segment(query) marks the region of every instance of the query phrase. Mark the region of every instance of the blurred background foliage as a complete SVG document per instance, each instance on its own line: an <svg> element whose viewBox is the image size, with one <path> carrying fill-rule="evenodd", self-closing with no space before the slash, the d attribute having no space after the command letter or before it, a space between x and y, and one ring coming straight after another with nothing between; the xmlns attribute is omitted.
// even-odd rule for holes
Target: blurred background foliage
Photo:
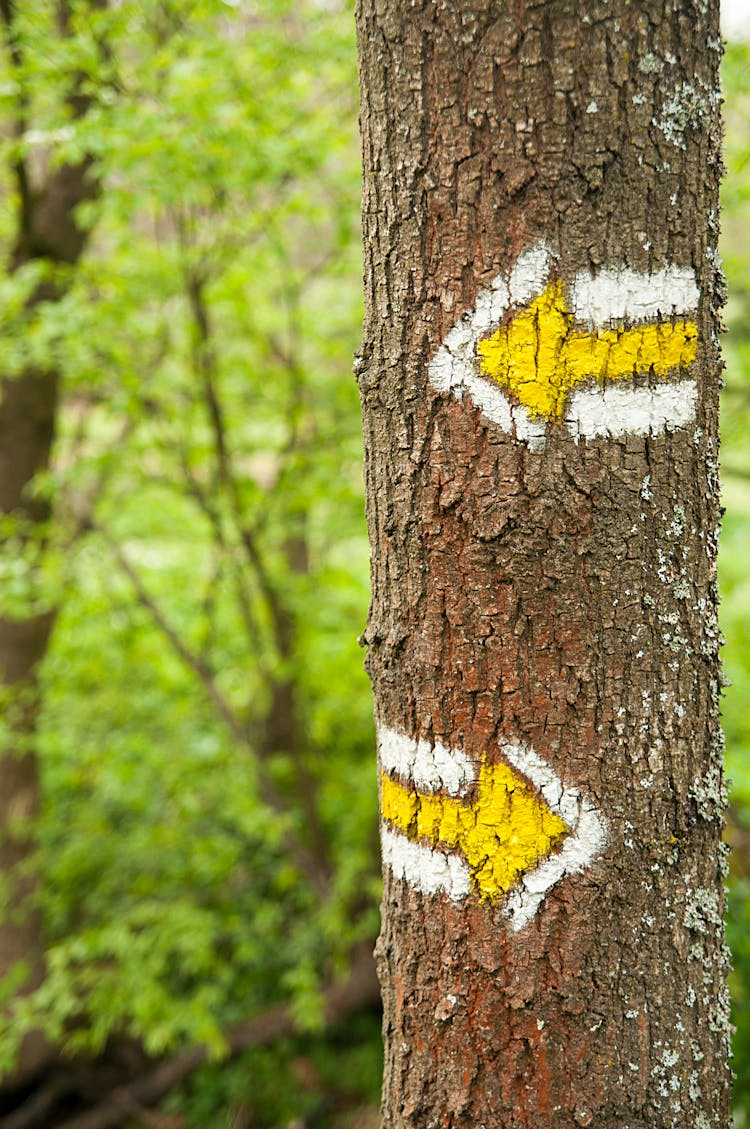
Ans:
<svg viewBox="0 0 750 1129"><path fill-rule="evenodd" d="M351 369L361 325L356 58L352 6L346 2L182 0L69 3L66 35L55 27L55 5L41 0L16 7L14 33L23 58L4 57L0 109L12 123L23 99L24 129L5 132L0 236L9 255L15 232L13 161L90 162L99 190L76 214L90 232L86 256L69 269L55 300L26 303L45 265L34 262L0 281L0 364L5 374L55 366L65 387L52 466L34 488L55 498L55 519L20 557L10 518L0 561L2 614L22 617L48 605L59 612L43 670L37 744L43 779L37 865L47 976L37 990L10 1003L0 1035L0 1062L8 1070L22 1035L38 1029L79 1062L126 1047L138 1066L187 1046L207 1044L213 1061L170 1096L167 1109L185 1127L352 1124L378 1100L381 1051L377 1006L354 1016L345 1031L327 1029L322 1016L322 986L346 975L353 950L375 942L379 891L372 705L357 640L369 602L358 399ZM225 1063L229 1028L282 1002L289 1003L300 1034ZM87 110L75 118L68 99L70 73L78 75Z"/></svg>
<svg viewBox="0 0 750 1129"><path fill-rule="evenodd" d="M86 253L76 265L53 267L62 280L51 301L28 302L48 266L35 260L0 278L0 364L5 374L53 366L64 386L52 466L35 481L36 493L54 498L54 520L32 536L5 517L0 555L0 614L20 618L54 607L58 621L44 662L36 746L41 769L42 809L33 829L47 976L30 995L8 998L0 1028L0 1067L9 1072L22 1035L39 1028L74 1063L127 1062L131 1072L197 1043L209 1047L210 1059L163 1102L160 1125L183 1129L375 1125L381 1063L378 1009L362 1007L342 1027L323 1021L324 987L344 976L358 945L371 946L377 931L378 872L371 702L357 642L367 607L367 548L363 512L359 411L351 367L360 327L359 161L356 131L356 53L350 0L119 0L117 4L71 3L65 35L46 0L17 5L14 35L25 50L14 59L6 39L1 76L0 245L8 260L16 233L14 163L90 161L98 191L78 208L78 221L91 230ZM731 905L737 1125L750 1124L750 550L750 222L750 51L732 42L725 58L728 175L724 187L725 260L729 289L724 435L725 522L721 574L727 675L725 722L733 791ZM281 1003L290 1006L298 1033L228 1057L227 1031ZM86 113L74 114L64 76L74 73L86 96Z"/></svg>

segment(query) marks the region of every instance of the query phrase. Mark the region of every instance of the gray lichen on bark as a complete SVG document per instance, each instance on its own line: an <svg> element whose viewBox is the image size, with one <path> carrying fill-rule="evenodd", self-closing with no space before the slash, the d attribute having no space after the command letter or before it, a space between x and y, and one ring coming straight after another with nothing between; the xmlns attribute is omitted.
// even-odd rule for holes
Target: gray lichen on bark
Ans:
<svg viewBox="0 0 750 1129"><path fill-rule="evenodd" d="M359 0L366 320L358 376L363 404L373 597L365 638L378 718L404 732L491 759L506 738L537 748L566 783L590 794L609 822L608 849L585 873L557 884L528 928L510 933L500 904L424 894L386 870L379 958L385 1008L384 1124L391 1129L478 1126L538 1129L586 1125L643 1129L728 1125L728 1014L722 929L723 887L719 637L717 616L719 314L724 292L717 251L720 159L718 3L605 3ZM552 425L537 451L493 425L470 400L435 391L427 369L448 332L497 276L540 239L553 247L559 280L621 267L648 276L670 264L693 271L699 287L696 411L691 426L577 442L562 426Z"/></svg>

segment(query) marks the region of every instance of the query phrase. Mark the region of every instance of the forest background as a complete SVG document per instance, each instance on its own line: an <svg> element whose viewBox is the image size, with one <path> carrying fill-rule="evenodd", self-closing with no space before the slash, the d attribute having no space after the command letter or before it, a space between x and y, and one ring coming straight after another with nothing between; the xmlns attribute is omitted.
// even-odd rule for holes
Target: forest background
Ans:
<svg viewBox="0 0 750 1129"><path fill-rule="evenodd" d="M330 1023L326 993L376 937L379 876L372 707L358 642L369 598L359 408L352 370L361 324L356 56L352 7L346 0L133 0L70 2L62 25L54 3L17 4L0 59L0 243L6 268L0 279L0 369L6 378L32 370L59 372L63 388L51 465L33 483L34 498L53 503L49 521L2 517L0 616L20 620L50 612L57 620L40 672L38 720L27 740L41 767L40 815L13 830L30 844L26 867L46 972L30 993L17 994L28 968L12 969L1 988L0 1068L10 1075L23 1035L39 1030L91 1089L93 1063L121 1082L190 1047L207 1046L209 1059L166 1095L159 1124L177 1129L375 1126L381 1065L379 1015L371 1002ZM727 138L723 228L728 284L723 474L726 514L720 563L727 688L724 712L732 802L727 835L733 844L729 928L732 949L737 1126L750 1125L750 417L750 48L739 39L728 44L724 68ZM75 263L12 262L19 215L19 166L38 178L64 166L85 167L91 190L75 209L86 247ZM243 1021L274 1014L280 1004L296 1029L243 1050L228 1037ZM55 1058L50 1108L61 1123L92 1099L66 1090ZM136 1108L130 1124L158 1124ZM4 727L13 729L13 702L7 698Z"/></svg>

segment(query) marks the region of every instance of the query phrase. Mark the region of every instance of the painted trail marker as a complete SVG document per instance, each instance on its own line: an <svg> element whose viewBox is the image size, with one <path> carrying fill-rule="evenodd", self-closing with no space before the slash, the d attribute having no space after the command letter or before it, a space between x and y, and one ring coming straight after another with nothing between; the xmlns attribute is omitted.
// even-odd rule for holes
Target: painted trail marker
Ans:
<svg viewBox="0 0 750 1129"><path fill-rule="evenodd" d="M461 400L466 393L490 421L535 449L543 446L549 425L562 424L574 438L654 433L686 426L694 417L698 386L688 373L697 353L698 330L694 315L700 298L693 270L672 265L645 275L624 267L577 275L569 287L553 275L554 256L546 243L539 243L520 255L509 275L497 275L489 288L479 294L475 306L451 330L430 363L428 373L432 386Z"/></svg>
<svg viewBox="0 0 750 1129"><path fill-rule="evenodd" d="M552 768L527 745L502 743L500 749L504 762L474 764L463 751L414 739L395 729L379 727L378 740L381 775L382 844L384 863L398 876L429 895L443 892L458 903L473 893L483 900L504 901L506 914L516 931L531 920L550 889L566 875L580 872L602 851L608 835L601 813L576 789L565 787Z"/></svg>

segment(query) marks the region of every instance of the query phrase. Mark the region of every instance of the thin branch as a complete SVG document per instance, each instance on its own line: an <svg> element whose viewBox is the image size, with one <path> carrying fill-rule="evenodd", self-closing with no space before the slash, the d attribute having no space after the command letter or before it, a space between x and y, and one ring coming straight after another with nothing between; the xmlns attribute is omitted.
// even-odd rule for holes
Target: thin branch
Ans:
<svg viewBox="0 0 750 1129"><path fill-rule="evenodd" d="M237 532L269 610L273 626L277 651L283 663L287 663L293 655L294 621L281 600L266 569L255 535L243 517L241 499L228 445L226 423L216 387L216 360L208 308L205 301L204 282L201 276L186 265L184 269L185 282L194 323L194 365L202 383L204 397L213 435L218 479L227 492ZM299 791L316 859L323 872L328 875L331 870L324 829L320 817L317 800L318 788L316 780L304 762L294 736L286 748L294 759L299 779ZM275 714L289 684L287 675L283 674L273 683L270 715L271 727L266 724L266 732L271 732ZM274 752L278 746L266 743L267 752ZM182 226L179 233L185 250L185 234ZM283 707L293 712L291 701Z"/></svg>
<svg viewBox="0 0 750 1129"><path fill-rule="evenodd" d="M212 345L210 321L204 295L204 282L197 274L185 269L186 288L195 328L194 364L200 377L213 438L218 478L226 489L240 541L258 580L259 587L266 602L273 622L278 647L282 658L287 658L285 615L278 596L269 576L253 531L244 519L237 481L233 471L227 437L227 430L222 408L215 388L215 358Z"/></svg>
<svg viewBox="0 0 750 1129"><path fill-rule="evenodd" d="M98 522L92 521L91 528L100 535L133 587L138 600L179 657L199 680L213 705L237 742L252 751L248 731L217 686L214 672L206 661L189 648L169 621L159 605L147 590L139 574L123 552L120 546ZM329 885L327 872L305 846L293 828L285 826L284 838L291 857L302 873L307 876L321 895L327 894ZM259 797L269 808L285 818L289 816L289 807L267 773L262 761L255 758Z"/></svg>
<svg viewBox="0 0 750 1129"><path fill-rule="evenodd" d="M733 478L745 480L750 479L750 468L746 468L724 463L721 468L722 474L722 478L726 479Z"/></svg>
<svg viewBox="0 0 750 1129"><path fill-rule="evenodd" d="M212 548L212 561L207 573L203 596L200 603L199 626L202 619L205 626L200 632L201 638L200 650L202 655L206 656L206 661L210 662L209 658L217 636L218 593L222 584L225 571L225 559L219 547L215 545Z"/></svg>
<svg viewBox="0 0 750 1129"><path fill-rule="evenodd" d="M60 1074L52 1077L46 1084L36 1091L19 1107L12 1113L3 1118L2 1129L38 1129L39 1126L47 1124L47 1116L54 1108L60 1099L75 1090L75 1083L69 1072L64 1075Z"/></svg>
<svg viewBox="0 0 750 1129"><path fill-rule="evenodd" d="M732 877L747 880L750 876L750 832L744 824L735 804L730 804L726 812L725 818L726 822L725 839L732 849L732 854L730 858L730 865Z"/></svg>
<svg viewBox="0 0 750 1129"><path fill-rule="evenodd" d="M286 484L292 468L292 459L299 451L303 443L303 432L302 428L305 384L304 371L297 358L296 344L299 337L299 327L298 323L300 292L303 283L295 284L287 280L284 275L285 281L281 289L287 317L287 334L290 342L286 348L275 334L267 333L266 339L272 355L282 366L290 379L292 388L287 411L288 436L278 455L279 469L272 491L274 495L284 494ZM256 525L259 530L263 529L272 511L270 491L265 506L258 515ZM280 260L283 272L288 264L283 245L276 237L272 243Z"/></svg>
<svg viewBox="0 0 750 1129"><path fill-rule="evenodd" d="M230 560L239 609L247 635L249 645L255 649L257 665L262 678L267 682L271 676L266 663L261 657L261 630L253 615L251 601L244 577L244 570L238 567L232 558L232 551L226 540L218 510L211 502L207 494L192 471L186 453L182 447L178 447L178 455L188 494L195 502L207 520L213 532L215 544L223 551Z"/></svg>
<svg viewBox="0 0 750 1129"><path fill-rule="evenodd" d="M183 1114L169 1114L147 1109L140 1103L134 1100L129 1102L123 1095L118 1103L127 1110L128 1115L138 1124L148 1129L184 1129L186 1123Z"/></svg>
<svg viewBox="0 0 750 1129"><path fill-rule="evenodd" d="M742 384L726 383L721 392L723 398L734 398L746 400L750 399L750 385Z"/></svg>
<svg viewBox="0 0 750 1129"><path fill-rule="evenodd" d="M208 1052L205 1047L196 1047L181 1053L162 1063L150 1073L130 1084L115 1089L106 1101L82 1114L62 1123L56 1129L114 1129L136 1111L156 1104L207 1060ZM323 994L325 1022L329 1026L333 1026L366 1007L374 1005L379 1000L379 990L372 955L362 952L354 959L347 979L326 989ZM268 1044L296 1032L297 1027L289 1006L280 1005L230 1029L226 1037L230 1059L251 1048Z"/></svg>
<svg viewBox="0 0 750 1129"><path fill-rule="evenodd" d="M185 643L146 588L139 574L130 562L120 546L101 524L92 519L90 528L100 535L135 590L139 602L149 613L152 619L178 656L199 680L213 704L236 740L244 745L248 741L245 727L217 686L213 670L200 656L195 654Z"/></svg>
<svg viewBox="0 0 750 1129"><path fill-rule="evenodd" d="M85 493L80 494L74 499L70 490L65 487L57 503L58 509L63 512L68 511L74 518L73 528L63 544L63 549L68 550L79 540L81 536L93 528L93 516L97 506L115 470L114 463L110 463L103 468ZM126 419L118 433L114 445L118 448L134 430L135 422L131 419ZM81 450L85 439L85 412L80 421L79 434L75 435L71 445L72 451Z"/></svg>

